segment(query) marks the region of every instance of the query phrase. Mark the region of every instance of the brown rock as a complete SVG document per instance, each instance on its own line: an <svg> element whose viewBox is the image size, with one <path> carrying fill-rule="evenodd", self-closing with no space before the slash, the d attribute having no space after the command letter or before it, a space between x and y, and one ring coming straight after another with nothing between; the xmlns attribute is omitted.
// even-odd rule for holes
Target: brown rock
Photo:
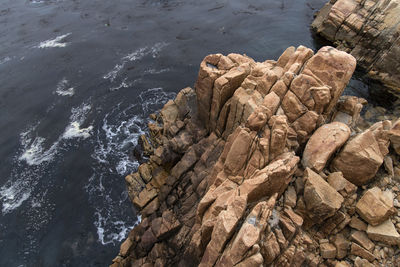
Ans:
<svg viewBox="0 0 400 267"><path fill-rule="evenodd" d="M269 123L271 127L271 139L269 153L269 159L272 160L276 158L278 156L283 153L286 145L286 141L288 134L288 126L287 117L283 115L275 115L270 119Z"/></svg>
<svg viewBox="0 0 400 267"><path fill-rule="evenodd" d="M133 199L133 203L137 208L142 209L152 200L157 196L157 190L152 187L148 186L145 188Z"/></svg>
<svg viewBox="0 0 400 267"><path fill-rule="evenodd" d="M351 219L350 224L349 223L350 227L351 227L360 231L366 231L367 229L367 224L366 224L362 221L356 217L354 215Z"/></svg>
<svg viewBox="0 0 400 267"><path fill-rule="evenodd" d="M294 93L290 91L288 91L285 96L282 102L282 109L284 110L285 114L288 118L289 122L293 122L303 114L307 112L307 108L305 107Z"/></svg>
<svg viewBox="0 0 400 267"><path fill-rule="evenodd" d="M375 247L375 244L369 239L365 233L366 232L356 231L350 235L351 239L369 251L372 252Z"/></svg>
<svg viewBox="0 0 400 267"><path fill-rule="evenodd" d="M336 257L336 247L332 244L328 243L324 243L320 245L321 258L322 257L326 259L332 259Z"/></svg>
<svg viewBox="0 0 400 267"><path fill-rule="evenodd" d="M128 238L121 244L120 249L120 250L119 254L124 257L126 257L129 252L130 249L132 245L132 240L131 242L130 238Z"/></svg>
<svg viewBox="0 0 400 267"><path fill-rule="evenodd" d="M379 241L389 245L400 245L400 235L396 230L396 229L393 224L389 219L381 224L376 226L368 225L367 232L368 237L373 240L375 241Z"/></svg>
<svg viewBox="0 0 400 267"><path fill-rule="evenodd" d="M365 220L370 224L374 226L378 225L388 219L391 215L395 213L393 202L393 197L391 193L387 191L383 192L377 187L367 190L361 198L357 203L356 208L357 213Z"/></svg>
<svg viewBox="0 0 400 267"><path fill-rule="evenodd" d="M360 258L361 257L356 257L356 259L354 261L354 266L357 267L373 267L375 266L368 261L368 260Z"/></svg>
<svg viewBox="0 0 400 267"><path fill-rule="evenodd" d="M261 252L262 250L262 255L264 255L264 259L266 264L268 264L272 263L274 259L278 256L280 252L280 248L274 233L272 232L270 232L266 237L263 243L262 242Z"/></svg>
<svg viewBox="0 0 400 267"><path fill-rule="evenodd" d="M267 196L271 196L277 192L280 196L288 185L296 169L299 158L292 153L284 153L281 157L276 160L268 165L264 168L260 170L256 171L250 179L246 179L243 183L239 188L240 192L248 196L248 201L251 202L256 201L262 198Z"/></svg>
<svg viewBox="0 0 400 267"><path fill-rule="evenodd" d="M303 153L302 161L303 167L308 167L318 172L322 171L330 157L347 141L350 136L351 131L349 127L342 123L338 122L334 122L329 124L325 124L316 130L309 140Z"/></svg>
<svg viewBox="0 0 400 267"><path fill-rule="evenodd" d="M214 55L209 55L202 60L204 61L201 62L197 80L195 86L196 93L197 97L198 110L199 118L204 122L207 127L209 121L213 89L214 81L219 77L226 71L222 70L219 70L217 66L219 62L222 55L220 54L212 54Z"/></svg>
<svg viewBox="0 0 400 267"><path fill-rule="evenodd" d="M352 255L359 256L363 258L368 260L368 261L372 262L376 259L375 258L374 254L370 253L370 252L359 245L353 242L351 246L351 252L350 252Z"/></svg>
<svg viewBox="0 0 400 267"><path fill-rule="evenodd" d="M318 79L326 86L330 88L331 96L331 100L324 110L324 114L329 114L333 109L352 75L356 66L356 59L351 55L328 46L325 46L320 49L310 60L308 60L303 70L304 74L310 75Z"/></svg>
<svg viewBox="0 0 400 267"><path fill-rule="evenodd" d="M297 198L296 190L295 190L294 186L289 186L286 191L284 195L284 204L292 208L294 208L296 206Z"/></svg>
<svg viewBox="0 0 400 267"><path fill-rule="evenodd" d="M228 99L231 98L237 88L239 87L250 71L250 64L246 63L231 69L223 75L215 80L213 90L211 106L210 113L210 129L214 130L216 127L217 120L221 109Z"/></svg>
<svg viewBox="0 0 400 267"><path fill-rule="evenodd" d="M358 135L347 143L339 154L339 155L335 157L331 165L331 168L336 171L341 171L346 179L356 185L363 185L373 178L383 162L384 157L381 152L377 140L376 140L372 131L368 130Z"/></svg>
<svg viewBox="0 0 400 267"><path fill-rule="evenodd" d="M396 153L400 155L400 119L398 119L393 125L393 126L389 133L390 139L391 144L394 149L396 152Z"/></svg>
<svg viewBox="0 0 400 267"><path fill-rule="evenodd" d="M340 0L336 1L329 1L320 11L311 26L316 32L337 45L339 49L347 51L356 57L359 65L365 69L372 78L381 80L386 86L394 87L398 89L400 84L400 74L396 71L400 66L400 52L398 48L400 41L392 36L398 36L399 32L398 25L400 21L399 15L400 9L397 1L377 2L371 1Z"/></svg>
<svg viewBox="0 0 400 267"><path fill-rule="evenodd" d="M345 258L347 256L348 250L350 243L342 234L338 234L334 236L333 241L334 246L335 244L336 250L336 258L341 259Z"/></svg>
<svg viewBox="0 0 400 267"><path fill-rule="evenodd" d="M342 203L344 200L342 196L335 190L322 178L319 175L307 167L304 173L305 184L304 193L304 198L307 209L309 211L309 215L316 223L321 222L327 218L331 217L340 208Z"/></svg>
<svg viewBox="0 0 400 267"><path fill-rule="evenodd" d="M327 179L329 184L344 197L351 195L356 192L357 188L357 186L356 186L344 178L341 172L336 172L329 174Z"/></svg>

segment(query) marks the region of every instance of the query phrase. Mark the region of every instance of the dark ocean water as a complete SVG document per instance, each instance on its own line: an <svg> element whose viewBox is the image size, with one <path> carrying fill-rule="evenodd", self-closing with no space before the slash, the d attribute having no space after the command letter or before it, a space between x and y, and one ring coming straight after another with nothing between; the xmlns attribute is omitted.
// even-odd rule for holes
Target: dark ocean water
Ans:
<svg viewBox="0 0 400 267"><path fill-rule="evenodd" d="M129 155L136 143L139 135L145 132L149 114L159 109L182 88L194 85L199 65L204 56L211 53L245 53L257 60L276 59L290 45L304 45L315 49L321 45L313 37L309 28L314 12L323 6L325 0L184 1L68 0L3 0L0 4L0 257L0 266L108 266L118 251L120 243L138 220L126 193L124 176L137 169L138 163ZM353 79L353 91L359 95L368 96L368 85Z"/></svg>

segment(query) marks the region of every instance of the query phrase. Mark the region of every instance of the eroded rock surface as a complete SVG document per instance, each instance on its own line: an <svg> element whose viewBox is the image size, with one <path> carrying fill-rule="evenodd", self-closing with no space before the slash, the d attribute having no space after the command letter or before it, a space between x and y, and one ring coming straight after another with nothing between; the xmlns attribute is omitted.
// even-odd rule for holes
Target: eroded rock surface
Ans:
<svg viewBox="0 0 400 267"><path fill-rule="evenodd" d="M318 13L312 25L312 27L316 32L337 45L338 49L343 50L353 55L357 60L359 65L366 69L370 76L381 81L386 85L396 89L399 93L400 87L400 15L400 2L397 0L373 1L345 0L334 0L328 2Z"/></svg>
<svg viewBox="0 0 400 267"><path fill-rule="evenodd" d="M383 257L375 249L375 242L379 241L391 246L397 242L397 230L385 225L370 226L363 222L367 213L357 186L373 181L385 157L389 157L390 140L396 140L397 128L388 121L375 124L364 132L354 130L365 99L340 96L354 71L356 63L354 57L331 47L323 47L316 54L307 47L288 48L277 61L256 62L247 56L235 54L224 55L218 54L208 56L202 61L195 89L184 88L174 100L169 101L149 125L149 138L141 136L150 160L141 165L137 172L126 177L129 195L142 217L141 221L130 233L111 267L140 266L339 266L372 263L393 263L388 254ZM379 217L389 221L395 214L394 209ZM355 158L364 165L348 164L348 158ZM376 197L382 201L395 205L397 200ZM387 166L396 161L385 159ZM393 177L397 168L392 166ZM393 257L400 253L392 251ZM372 159L365 154L375 155Z"/></svg>

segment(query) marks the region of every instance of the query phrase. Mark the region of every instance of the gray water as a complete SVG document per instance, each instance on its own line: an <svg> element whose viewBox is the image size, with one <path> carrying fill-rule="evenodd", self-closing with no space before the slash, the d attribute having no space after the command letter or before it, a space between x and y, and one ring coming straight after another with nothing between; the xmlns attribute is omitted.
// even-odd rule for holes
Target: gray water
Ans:
<svg viewBox="0 0 400 267"><path fill-rule="evenodd" d="M324 0L193 1L141 1L57 0L49 1L3 0L0 4L0 128L0 266L108 266L118 252L120 243L138 220L126 192L124 176L136 170L138 163L131 153L139 135L145 132L149 114L159 109L182 88L193 85L202 59L209 53L245 53L257 60L276 59L289 46L303 45L316 49L322 44L313 38L309 28L314 12L323 6ZM368 98L368 84L355 79L351 91Z"/></svg>

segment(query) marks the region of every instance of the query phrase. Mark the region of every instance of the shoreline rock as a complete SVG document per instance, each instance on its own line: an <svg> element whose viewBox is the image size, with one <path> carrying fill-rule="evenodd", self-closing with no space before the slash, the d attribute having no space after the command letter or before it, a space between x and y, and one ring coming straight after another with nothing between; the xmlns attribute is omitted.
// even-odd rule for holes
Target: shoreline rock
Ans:
<svg viewBox="0 0 400 267"><path fill-rule="evenodd" d="M397 94L400 93L400 29L398 26L400 22L400 6L398 0L372 1L344 0L331 0L318 12L316 17L311 26L314 31L326 39L334 43L338 49L348 52L356 58L359 64L368 74L372 78L380 81L386 86L393 89Z"/></svg>
<svg viewBox="0 0 400 267"><path fill-rule="evenodd" d="M396 174L398 160L388 160L387 157L399 158L391 149L390 142L397 149L397 123L387 121L374 124L363 132L357 127L360 112L366 101L359 98L341 95L357 65L353 56L331 47L323 47L316 53L306 47L288 48L277 61L256 62L247 56L235 54L226 56L219 54L207 56L200 65L199 76L194 89L184 88L173 100L169 101L149 125L149 139L142 138L150 157L148 162L142 164L136 172L126 177L129 195L143 219L130 233L111 267L140 266L268 266L343 266L368 262L395 266L399 252L390 247L396 243L400 224L395 226L390 220L400 220L399 213L390 207L378 214L373 226L363 222L372 212L365 209L360 198L371 186L390 188L393 194L372 194L388 205L395 205L400 196L394 180L383 174L380 165L392 166L392 177ZM347 165L346 157L365 159L364 153L379 153L379 160L367 166ZM393 225L382 227L379 223L388 221ZM377 246L388 248L387 253L383 250L376 250ZM374 143L371 150L369 143L372 137ZM368 179L363 176L364 171L369 174ZM365 141L362 136L371 137Z"/></svg>

